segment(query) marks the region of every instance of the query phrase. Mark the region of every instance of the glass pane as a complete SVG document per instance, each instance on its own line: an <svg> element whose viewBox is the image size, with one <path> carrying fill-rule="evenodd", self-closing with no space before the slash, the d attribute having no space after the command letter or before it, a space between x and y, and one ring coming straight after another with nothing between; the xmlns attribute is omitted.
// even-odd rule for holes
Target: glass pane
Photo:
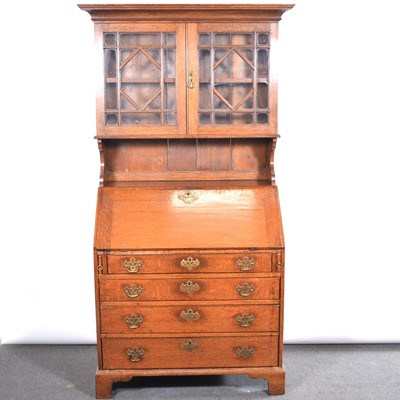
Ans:
<svg viewBox="0 0 400 400"><path fill-rule="evenodd" d="M138 50L123 50L121 53L121 65L120 69L122 81L135 79L138 80L142 80L145 78L153 78L155 82L160 79L160 55L159 50L146 50L145 52Z"/></svg>
<svg viewBox="0 0 400 400"><path fill-rule="evenodd" d="M258 83L257 86L257 107L260 109L267 108L268 106L268 85L264 83Z"/></svg>
<svg viewBox="0 0 400 400"><path fill-rule="evenodd" d="M164 86L164 109L173 110L177 109L176 108L176 93L175 84L166 83Z"/></svg>
<svg viewBox="0 0 400 400"><path fill-rule="evenodd" d="M160 33L120 33L120 46L125 46L146 45L161 45L160 38Z"/></svg>
<svg viewBox="0 0 400 400"><path fill-rule="evenodd" d="M160 113L137 113L133 114L129 113L124 113L122 114L121 115L121 121L122 125L159 125L161 124L161 120Z"/></svg>
<svg viewBox="0 0 400 400"><path fill-rule="evenodd" d="M117 87L115 83L106 83L106 94L105 105L106 109L111 110L116 110L117 108Z"/></svg>
<svg viewBox="0 0 400 400"><path fill-rule="evenodd" d="M258 37L257 42L258 45L268 45L269 40L268 33L258 33Z"/></svg>
<svg viewBox="0 0 400 400"><path fill-rule="evenodd" d="M268 49L260 49L262 50L258 50L258 66L257 71L259 79L260 78L268 78Z"/></svg>
<svg viewBox="0 0 400 400"><path fill-rule="evenodd" d="M156 109L160 109L160 88L159 84L147 83L122 83L121 86L121 109L135 109L139 110Z"/></svg>
<svg viewBox="0 0 400 400"><path fill-rule="evenodd" d="M227 49L215 49L214 65L215 81L223 81L229 78L238 79L249 78L253 78L253 65L252 61L253 57L253 51L250 49L233 49L235 50Z"/></svg>
<svg viewBox="0 0 400 400"><path fill-rule="evenodd" d="M153 32L149 33L125 32L115 33L104 33L104 46L116 47L115 49L104 49L105 86L105 97L106 125L176 125L176 90L175 86L176 72L176 34L172 32ZM119 65L116 63L119 55ZM164 82L160 82L162 75Z"/></svg>
<svg viewBox="0 0 400 400"><path fill-rule="evenodd" d="M214 109L223 109L230 108L229 105L233 108L253 108L253 89L252 84L224 84L222 85L215 85L215 87L217 94L214 94Z"/></svg>
<svg viewBox="0 0 400 400"><path fill-rule="evenodd" d="M216 33L214 37L214 44L217 45L252 45L254 42L254 34L248 34L244 33L240 34L224 33L225 34Z"/></svg>
<svg viewBox="0 0 400 400"><path fill-rule="evenodd" d="M199 108L202 109L210 109L211 107L210 101L211 99L210 88L210 84L206 84L200 83L199 90Z"/></svg>
<svg viewBox="0 0 400 400"><path fill-rule="evenodd" d="M211 67L210 58L210 50L206 49L201 49L199 52L199 76L200 82L209 82L210 80Z"/></svg>
<svg viewBox="0 0 400 400"><path fill-rule="evenodd" d="M169 113L171 114L164 114L164 124L167 125L175 125L176 123L176 115L173 113Z"/></svg>
<svg viewBox="0 0 400 400"><path fill-rule="evenodd" d="M268 124L268 94L269 32L212 32L208 33L203 32L198 35L199 75L199 120L201 125L241 125Z"/></svg>
<svg viewBox="0 0 400 400"><path fill-rule="evenodd" d="M236 125L246 125L253 124L253 114L248 113L244 114L234 113L215 113L215 124Z"/></svg>
<svg viewBox="0 0 400 400"><path fill-rule="evenodd" d="M202 46L210 46L211 44L211 34L209 33L200 34L199 35L199 45Z"/></svg>
<svg viewBox="0 0 400 400"><path fill-rule="evenodd" d="M115 46L117 44L116 41L116 34L114 33L105 33L104 36L104 42L105 46Z"/></svg>
<svg viewBox="0 0 400 400"><path fill-rule="evenodd" d="M211 121L211 115L208 113L200 113L199 116L199 120L201 125L210 125Z"/></svg>
<svg viewBox="0 0 400 400"><path fill-rule="evenodd" d="M164 36L163 45L169 45L174 46L175 44L175 33L164 33L163 38Z"/></svg>
<svg viewBox="0 0 400 400"><path fill-rule="evenodd" d="M257 124L268 124L268 114L264 113L262 114L258 113L260 114L257 114Z"/></svg>
<svg viewBox="0 0 400 400"><path fill-rule="evenodd" d="M176 71L175 70L175 64L176 66L175 57L175 49L165 49L164 52L164 76L167 78L175 78Z"/></svg>
<svg viewBox="0 0 400 400"><path fill-rule="evenodd" d="M105 76L107 78L116 78L116 55L115 50L105 50L104 55Z"/></svg>
<svg viewBox="0 0 400 400"><path fill-rule="evenodd" d="M106 124L107 126L112 125L117 125L118 123L118 119L117 114L106 114Z"/></svg>

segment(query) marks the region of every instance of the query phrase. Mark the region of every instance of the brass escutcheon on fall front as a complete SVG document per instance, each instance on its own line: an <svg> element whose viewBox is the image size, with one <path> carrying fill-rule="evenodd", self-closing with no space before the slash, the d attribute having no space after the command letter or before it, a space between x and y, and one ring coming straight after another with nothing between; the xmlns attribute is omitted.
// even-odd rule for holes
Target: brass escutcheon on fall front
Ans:
<svg viewBox="0 0 400 400"><path fill-rule="evenodd" d="M124 291L128 297L133 298L138 297L143 291L143 287L140 286L135 284L131 284L133 285L127 286L124 289Z"/></svg>
<svg viewBox="0 0 400 400"><path fill-rule="evenodd" d="M180 287L180 291L184 293L191 294L192 294L199 291L200 289L200 287L198 283L194 283L190 280L185 283L181 283Z"/></svg>
<svg viewBox="0 0 400 400"><path fill-rule="evenodd" d="M183 259L181 260L180 265L185 268L187 268L190 272L193 268L201 266L200 265L200 263L199 259L194 259L193 257L189 257L185 259Z"/></svg>
<svg viewBox="0 0 400 400"><path fill-rule="evenodd" d="M191 322L200 318L200 315L198 311L194 311L191 309L186 310L188 311L182 311L180 314L180 318L186 321Z"/></svg>
<svg viewBox="0 0 400 400"><path fill-rule="evenodd" d="M254 354L254 349L251 347L247 346L243 346L241 347L236 349L236 354L238 357L246 360Z"/></svg>
<svg viewBox="0 0 400 400"><path fill-rule="evenodd" d="M144 263L140 260L136 260L135 258L130 258L130 259L125 261L123 265L126 269L128 273L135 273L139 272L143 264Z"/></svg>
<svg viewBox="0 0 400 400"><path fill-rule="evenodd" d="M182 201L187 204L191 204L192 203L198 199L198 196L194 193L191 191L187 191L182 194L178 195L178 199Z"/></svg>
<svg viewBox="0 0 400 400"><path fill-rule="evenodd" d="M242 283L244 284L239 285L236 287L236 291L243 297L247 297L251 295L253 293L254 289L255 288L251 285L247 283Z"/></svg>
<svg viewBox="0 0 400 400"><path fill-rule="evenodd" d="M137 362L141 361L144 356L144 349L138 348L134 347L136 348L130 348L126 350L126 354L131 362Z"/></svg>
<svg viewBox="0 0 400 400"><path fill-rule="evenodd" d="M250 314L245 313L237 315L236 320L237 323L242 327L247 327L251 326L251 325L255 319L255 318L254 314Z"/></svg>
<svg viewBox="0 0 400 400"><path fill-rule="evenodd" d="M144 320L144 317L140 315L134 314L132 314L125 317L125 322L128 326L129 328L133 329L137 329L141 324Z"/></svg>
<svg viewBox="0 0 400 400"><path fill-rule="evenodd" d="M236 265L241 269L239 270L246 271L251 270L255 263L256 262L254 258L250 258L246 256L241 259L240 258L236 260Z"/></svg>
<svg viewBox="0 0 400 400"><path fill-rule="evenodd" d="M199 348L199 344L191 339L187 340L187 341L182 343L180 347L183 349L189 351L187 352L191 352Z"/></svg>

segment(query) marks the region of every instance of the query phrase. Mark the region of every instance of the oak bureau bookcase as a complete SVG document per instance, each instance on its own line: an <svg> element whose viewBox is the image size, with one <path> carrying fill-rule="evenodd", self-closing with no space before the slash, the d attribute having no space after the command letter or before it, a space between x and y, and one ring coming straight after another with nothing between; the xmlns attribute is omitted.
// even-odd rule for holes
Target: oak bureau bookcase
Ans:
<svg viewBox="0 0 400 400"><path fill-rule="evenodd" d="M241 374L268 380L268 394L283 394L285 389L285 373L282 359L283 335L284 244L278 193L274 177L274 151L277 138L277 69L276 55L279 19L292 5L125 5L80 5L94 20L97 61L97 138L101 160L100 186L98 192L94 249L97 324L98 368L96 375L96 394L98 398L111 398L113 382L126 381L138 376Z"/></svg>

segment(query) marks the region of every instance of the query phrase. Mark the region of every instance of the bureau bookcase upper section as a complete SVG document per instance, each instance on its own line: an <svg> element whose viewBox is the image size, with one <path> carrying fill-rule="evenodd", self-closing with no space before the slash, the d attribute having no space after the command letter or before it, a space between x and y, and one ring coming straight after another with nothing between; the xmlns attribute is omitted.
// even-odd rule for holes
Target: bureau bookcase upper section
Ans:
<svg viewBox="0 0 400 400"><path fill-rule="evenodd" d="M278 31L278 22L283 12L292 7L291 5L204 6L200 5L119 5L80 5L81 8L89 12L94 20L99 70L97 86L97 138L166 138L251 137L277 137L277 99L276 46ZM215 12L222 7L226 12Z"/></svg>

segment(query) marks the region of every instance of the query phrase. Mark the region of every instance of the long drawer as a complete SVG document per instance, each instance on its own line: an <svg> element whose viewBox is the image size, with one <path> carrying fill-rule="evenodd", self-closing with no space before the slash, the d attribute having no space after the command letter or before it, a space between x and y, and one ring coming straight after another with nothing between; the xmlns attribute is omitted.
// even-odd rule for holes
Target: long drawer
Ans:
<svg viewBox="0 0 400 400"><path fill-rule="evenodd" d="M212 332L269 332L278 331L279 323L279 305L270 305L249 304L245 305L195 305L191 306L183 305L160 306L156 305L146 306L101 306L101 333L127 333L131 334L160 333Z"/></svg>
<svg viewBox="0 0 400 400"><path fill-rule="evenodd" d="M276 277L266 278L234 278L230 277L206 278L203 276L200 278L190 275L190 276L169 278L167 279L139 279L135 278L127 279L110 279L106 277L101 277L99 286L100 290L100 301L139 301L178 300L182 301L193 300L237 300L241 299L246 300L278 300L280 296L279 292L280 284L280 278Z"/></svg>
<svg viewBox="0 0 400 400"><path fill-rule="evenodd" d="M144 253L112 254L107 254L107 272L110 274L152 274L181 273L185 274L190 273L214 273L253 272L271 272L272 268L272 252L243 252L215 253L190 252L167 254L163 253L159 254Z"/></svg>
<svg viewBox="0 0 400 400"><path fill-rule="evenodd" d="M196 368L225 367L257 367L278 366L278 336L240 337L230 336L229 337L161 338L107 339L103 339L102 343L103 355L103 365L105 369L136 369L159 368Z"/></svg>

